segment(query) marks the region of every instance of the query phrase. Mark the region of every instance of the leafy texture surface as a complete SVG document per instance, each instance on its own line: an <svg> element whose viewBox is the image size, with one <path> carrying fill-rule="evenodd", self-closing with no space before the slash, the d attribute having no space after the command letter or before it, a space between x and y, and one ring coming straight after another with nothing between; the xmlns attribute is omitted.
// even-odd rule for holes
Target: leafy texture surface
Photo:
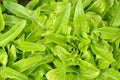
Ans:
<svg viewBox="0 0 120 80"><path fill-rule="evenodd" d="M1 0L0 3L0 80L120 80L120 0Z"/></svg>

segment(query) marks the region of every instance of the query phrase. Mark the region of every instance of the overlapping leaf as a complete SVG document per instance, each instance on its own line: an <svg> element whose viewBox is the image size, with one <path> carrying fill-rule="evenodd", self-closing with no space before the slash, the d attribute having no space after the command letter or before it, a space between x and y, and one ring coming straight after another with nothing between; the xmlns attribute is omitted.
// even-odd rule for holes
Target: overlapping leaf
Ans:
<svg viewBox="0 0 120 80"><path fill-rule="evenodd" d="M2 3L0 0L0 80L119 80L120 78L120 38L120 25L119 20L120 22L119 16L120 8L119 10L120 4L120 0L30 0L2 0Z"/></svg>

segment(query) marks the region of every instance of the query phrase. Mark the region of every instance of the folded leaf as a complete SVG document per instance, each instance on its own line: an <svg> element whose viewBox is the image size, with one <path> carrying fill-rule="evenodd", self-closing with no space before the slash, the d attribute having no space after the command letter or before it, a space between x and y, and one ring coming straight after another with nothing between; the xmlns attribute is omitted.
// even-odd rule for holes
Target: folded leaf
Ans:
<svg viewBox="0 0 120 80"><path fill-rule="evenodd" d="M31 0L26 6L26 8L30 9L34 9L35 5L40 1L38 0Z"/></svg>
<svg viewBox="0 0 120 80"><path fill-rule="evenodd" d="M106 7L106 3L105 0L97 0L93 2L88 9L88 10L99 13L103 13Z"/></svg>
<svg viewBox="0 0 120 80"><path fill-rule="evenodd" d="M22 37L15 41L14 42L15 46L19 49L23 51L43 51L47 48L45 46L39 43L35 43L24 41L25 40L21 38L25 37L23 35Z"/></svg>
<svg viewBox="0 0 120 80"><path fill-rule="evenodd" d="M5 7L6 8L11 12L17 16L20 17L28 19L32 20L30 19L32 19L31 15L32 11L27 9L28 8L23 7L23 6L11 1L4 1L3 3Z"/></svg>
<svg viewBox="0 0 120 80"><path fill-rule="evenodd" d="M88 32L88 28L86 16L85 16L83 8L82 0L78 0L76 4L74 15L73 22L74 30L74 34L77 34L78 35L84 32L88 33L86 32Z"/></svg>
<svg viewBox="0 0 120 80"><path fill-rule="evenodd" d="M13 15L9 15L5 14L3 16L5 21L5 25L12 26L13 26L18 23L18 22L24 20Z"/></svg>
<svg viewBox="0 0 120 80"><path fill-rule="evenodd" d="M53 69L49 71L46 75L47 79L50 80L61 80L61 78L59 76L58 70L57 69Z"/></svg>
<svg viewBox="0 0 120 80"><path fill-rule="evenodd" d="M84 8L88 6L92 1L93 0L82 0L83 4L83 6Z"/></svg>
<svg viewBox="0 0 120 80"><path fill-rule="evenodd" d="M104 78L106 80L119 80L120 78L120 73L116 70L114 68L110 68L108 69L99 76L101 77L98 77L98 79L95 80L100 80Z"/></svg>
<svg viewBox="0 0 120 80"><path fill-rule="evenodd" d="M29 68L33 68L34 69L38 66L42 64L48 63L52 61L53 60L53 56L52 55L42 56L38 55L40 56L35 56L24 59L22 59L14 63L11 67L16 70L22 72L29 69ZM32 69L32 71L33 71L33 70Z"/></svg>
<svg viewBox="0 0 120 80"><path fill-rule="evenodd" d="M98 68L100 69L104 69L109 67L111 63L112 62L108 61L102 57L98 55L96 55L96 60L94 60L98 63L96 63Z"/></svg>
<svg viewBox="0 0 120 80"><path fill-rule="evenodd" d="M90 29L91 31L97 28L98 28L98 26L102 20L102 17L94 12L87 12L86 15L88 24L90 27Z"/></svg>
<svg viewBox="0 0 120 80"><path fill-rule="evenodd" d="M38 22L36 18L34 18L34 16L33 11L30 10L26 8L19 4L9 1L4 1L3 3L5 7L6 8L11 12L17 16L23 18L33 21L35 21L41 28L45 28L43 24L42 25L39 21Z"/></svg>
<svg viewBox="0 0 120 80"><path fill-rule="evenodd" d="M90 63L94 64L95 66L94 55L93 57L92 53L88 48L88 46L85 46L85 49L80 53L82 53L81 58Z"/></svg>
<svg viewBox="0 0 120 80"><path fill-rule="evenodd" d="M22 31L24 28L26 24L26 20L22 20L24 21L21 21L15 25L8 31L0 36L0 46L5 46L10 42L14 40Z"/></svg>
<svg viewBox="0 0 120 80"><path fill-rule="evenodd" d="M120 52L119 51L120 44L119 46L120 42L120 38L119 38L114 42L114 46L113 47L116 52Z"/></svg>
<svg viewBox="0 0 120 80"><path fill-rule="evenodd" d="M23 74L17 71L15 71L15 70L8 67L0 67L0 77L1 75L0 79L2 76L4 79L11 78L19 80L28 80L27 76L26 76Z"/></svg>
<svg viewBox="0 0 120 80"><path fill-rule="evenodd" d="M56 55L63 61L64 61L72 59L71 54L66 50L62 47L58 45L56 47L55 45Z"/></svg>
<svg viewBox="0 0 120 80"><path fill-rule="evenodd" d="M1 6L0 8L0 31L4 30L5 24L2 13Z"/></svg>
<svg viewBox="0 0 120 80"><path fill-rule="evenodd" d="M109 53L100 48L96 47L95 45L91 45L91 49L94 54L98 55L108 61L112 63L113 62L116 60L113 58L113 54L111 53Z"/></svg>
<svg viewBox="0 0 120 80"><path fill-rule="evenodd" d="M80 44L79 42L78 46L79 49L82 53L83 51L88 44L89 46L90 40L88 39L81 39Z"/></svg>
<svg viewBox="0 0 120 80"><path fill-rule="evenodd" d="M79 77L82 79L91 79L91 80L95 78L100 74L100 70L98 69L92 64L86 61L79 59L80 73L81 76ZM91 73L92 73L92 74L91 75Z"/></svg>
<svg viewBox="0 0 120 80"><path fill-rule="evenodd" d="M48 80L66 80L66 66L65 63L62 63L61 66L58 67L59 68L53 69L48 72L47 72L46 76ZM62 67L61 66L62 66Z"/></svg>
<svg viewBox="0 0 120 80"><path fill-rule="evenodd" d="M106 27L102 27L104 28L100 28L94 31L98 31L100 35L101 38L112 42L116 40L116 39L120 37L119 33L120 31L120 29L118 28Z"/></svg>
<svg viewBox="0 0 120 80"><path fill-rule="evenodd" d="M80 78L79 74L72 73L68 73L66 76L66 80L79 80Z"/></svg>
<svg viewBox="0 0 120 80"><path fill-rule="evenodd" d="M71 4L69 3L67 3L64 8L64 9L60 15L58 17L55 22L54 27L54 32L56 33L60 33L64 30L62 29L65 29L66 25L67 26L70 14Z"/></svg>
<svg viewBox="0 0 120 80"><path fill-rule="evenodd" d="M116 9L113 15L113 17L110 22L109 26L113 27L117 27L120 26L120 22L119 24L120 20L120 13L119 15L120 11L120 2Z"/></svg>
<svg viewBox="0 0 120 80"><path fill-rule="evenodd" d="M106 10L110 9L114 4L115 3L114 0L105 0L106 4Z"/></svg>
<svg viewBox="0 0 120 80"><path fill-rule="evenodd" d="M7 64L8 60L8 56L6 52L2 49L0 49L0 63L3 64L1 65L5 67Z"/></svg>
<svg viewBox="0 0 120 80"><path fill-rule="evenodd" d="M47 37L47 38L53 42L62 46L67 46L67 42L71 41L69 40L70 39L65 36L58 34L50 34L45 36Z"/></svg>
<svg viewBox="0 0 120 80"><path fill-rule="evenodd" d="M8 61L8 66L11 66L17 58L17 53L16 55L17 51L14 45L11 45L11 46L8 53L8 58L9 56Z"/></svg>

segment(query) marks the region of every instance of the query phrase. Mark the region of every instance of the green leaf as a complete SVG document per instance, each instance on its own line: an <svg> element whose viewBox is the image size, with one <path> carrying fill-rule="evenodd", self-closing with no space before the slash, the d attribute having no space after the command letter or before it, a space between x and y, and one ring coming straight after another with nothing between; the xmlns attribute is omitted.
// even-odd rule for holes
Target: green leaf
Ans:
<svg viewBox="0 0 120 80"><path fill-rule="evenodd" d="M24 21L21 21L15 25L8 31L0 36L0 46L5 46L10 42L14 40L22 31L24 28L26 24L26 20L22 20Z"/></svg>
<svg viewBox="0 0 120 80"><path fill-rule="evenodd" d="M40 56L35 56L24 59L22 59L14 63L11 67L16 70L22 72L31 68L32 69L33 68L32 72L36 67L37 67L42 64L48 63L52 61L53 60L53 56L51 55L42 56L38 55Z"/></svg>
<svg viewBox="0 0 120 80"><path fill-rule="evenodd" d="M91 11L98 13L103 13L104 12L106 8L106 4L105 0L95 0L90 6L90 7L86 10Z"/></svg>
<svg viewBox="0 0 120 80"><path fill-rule="evenodd" d="M111 42L115 41L116 39L120 37L119 33L120 31L120 29L118 28L106 27L102 27L104 28L100 28L94 31L99 32L101 38L107 40Z"/></svg>
<svg viewBox="0 0 120 80"><path fill-rule="evenodd" d="M26 76L23 74L19 72L14 70L14 69L7 67L0 67L0 78L3 77L5 79L10 78L20 80L28 80L27 76Z"/></svg>
<svg viewBox="0 0 120 80"><path fill-rule="evenodd" d="M99 56L112 63L113 62L116 60L113 58L113 54L105 51L103 49L99 48L94 45L91 45L91 49L93 53Z"/></svg>
<svg viewBox="0 0 120 80"><path fill-rule="evenodd" d="M29 25L28 25L26 29L30 30L28 32L27 38L26 36L26 41L35 42L36 42L41 39L43 31L35 22L33 22Z"/></svg>
<svg viewBox="0 0 120 80"><path fill-rule="evenodd" d="M51 71L47 72L46 76L48 80L66 80L66 64L64 62L61 64L62 65L58 67L58 68L50 70ZM61 66L62 66L62 67L61 68Z"/></svg>
<svg viewBox="0 0 120 80"><path fill-rule="evenodd" d="M89 5L91 5L89 4L93 1L91 0L82 0L83 4L84 9L85 8Z"/></svg>
<svg viewBox="0 0 120 80"><path fill-rule="evenodd" d="M80 73L81 76L79 77L82 79L93 79L97 77L100 73L100 70L98 69L92 64L86 61L79 59ZM92 74L91 75L91 73L92 73Z"/></svg>
<svg viewBox="0 0 120 80"><path fill-rule="evenodd" d="M58 70L57 69L53 69L49 71L46 75L47 79L50 80L60 80L61 78L59 76Z"/></svg>
<svg viewBox="0 0 120 80"><path fill-rule="evenodd" d="M107 59L105 59L98 55L96 55L96 60L95 60L97 63L97 67L100 69L104 69L110 66L111 62L106 60Z"/></svg>
<svg viewBox="0 0 120 80"><path fill-rule="evenodd" d="M40 0L31 0L26 6L26 8L31 9L31 10L34 9L34 8L39 1Z"/></svg>
<svg viewBox="0 0 120 80"><path fill-rule="evenodd" d="M56 20L54 26L54 32L56 33L60 33L64 34L64 32L67 26L69 19L71 7L71 4L69 3L67 3L64 8L64 9L60 14Z"/></svg>
<svg viewBox="0 0 120 80"><path fill-rule="evenodd" d="M19 4L9 1L4 1L3 3L5 7L6 8L11 12L17 16L23 18L36 22L41 28L45 28L43 24L42 24L38 21L36 20L38 19L34 18L34 13L33 15L34 12L26 8Z"/></svg>
<svg viewBox="0 0 120 80"><path fill-rule="evenodd" d="M80 80L80 78L78 74L72 73L68 73L66 76L66 80Z"/></svg>
<svg viewBox="0 0 120 80"><path fill-rule="evenodd" d="M13 26L18 23L18 22L24 20L13 15L9 15L5 14L3 16L5 21L5 25L12 26Z"/></svg>
<svg viewBox="0 0 120 80"><path fill-rule="evenodd" d="M78 45L79 50L81 50L81 52L84 50L87 45L89 45L90 41L89 39L81 39L80 43Z"/></svg>
<svg viewBox="0 0 120 80"><path fill-rule="evenodd" d="M53 42L62 46L67 46L67 42L71 41L69 40L70 39L65 36L58 34L50 34L45 36L47 37L47 38Z"/></svg>
<svg viewBox="0 0 120 80"><path fill-rule="evenodd" d="M106 6L106 10L110 9L114 4L115 2L114 1L116 0L105 0Z"/></svg>
<svg viewBox="0 0 120 80"><path fill-rule="evenodd" d="M3 64L1 65L5 67L7 64L8 60L8 56L6 52L2 49L0 49L0 63Z"/></svg>
<svg viewBox="0 0 120 80"><path fill-rule="evenodd" d="M119 14L120 0L1 0L0 3L0 61L0 80L119 80L120 78L120 36L119 32L120 32Z"/></svg>
<svg viewBox="0 0 120 80"><path fill-rule="evenodd" d="M45 74L51 69L52 69L51 66L47 65L49 64L44 64L42 65L41 65L34 70L32 74L32 76L34 76L36 80L45 80L44 77Z"/></svg>
<svg viewBox="0 0 120 80"><path fill-rule="evenodd" d="M88 12L86 13L87 21L91 31L98 28L101 21L102 21L102 17L94 12Z"/></svg>
<svg viewBox="0 0 120 80"><path fill-rule="evenodd" d="M17 51L14 45L11 45L11 46L8 53L8 58L9 56L8 61L8 66L11 66L14 62L15 60L16 62L17 57L17 53L16 55Z"/></svg>
<svg viewBox="0 0 120 80"><path fill-rule="evenodd" d="M120 26L120 22L119 24L120 18L120 13L119 15L120 11L120 2L116 9L112 18L109 25L111 27L116 27Z"/></svg>
<svg viewBox="0 0 120 80"><path fill-rule="evenodd" d="M71 56L71 54L66 50L62 47L58 45L56 47L55 45L56 55L63 61L64 61L72 59Z"/></svg>
<svg viewBox="0 0 120 80"><path fill-rule="evenodd" d="M98 77L98 79L95 80L100 80L104 78L106 80L119 80L120 78L120 73L116 70L114 68L110 68L106 70L99 76L101 77Z"/></svg>
<svg viewBox="0 0 120 80"><path fill-rule="evenodd" d="M83 8L82 0L78 0L76 4L74 15L73 22L74 30L74 34L75 34L79 35L80 33L80 35L85 32L87 33L88 32L88 28L86 16L85 16Z"/></svg>
<svg viewBox="0 0 120 80"><path fill-rule="evenodd" d="M114 46L113 46L115 51L118 52L119 52L119 50L120 44L119 46L120 42L120 38L119 38L114 42Z"/></svg>
<svg viewBox="0 0 120 80"><path fill-rule="evenodd" d="M111 8L108 8L108 10L106 10L106 13L104 17L106 19L106 21L108 21L108 23L111 28L113 26L110 24L112 22L113 16L116 16L116 12L118 10L119 2L117 0L110 0L110 2L112 1L115 1L112 3L113 5L111 6ZM111 3L110 4L108 0L106 0L107 4L109 4L110 5ZM118 26L115 26L118 27ZM109 6L108 7L109 7Z"/></svg>
<svg viewBox="0 0 120 80"><path fill-rule="evenodd" d="M82 52L81 58L90 63L94 64L95 66L94 56L93 56L91 51L88 49L90 47L86 46L85 45L84 51L82 48L81 54ZM81 50L81 49L80 48L80 50Z"/></svg>
<svg viewBox="0 0 120 80"><path fill-rule="evenodd" d="M3 19L2 10L0 6L0 31L4 30L5 26L4 17Z"/></svg>
<svg viewBox="0 0 120 80"><path fill-rule="evenodd" d="M3 3L5 7L6 8L11 12L17 16L20 17L25 18L31 20L33 18L31 16L32 12L33 11L29 10L21 5L18 4L14 2L10 1L4 1Z"/></svg>
<svg viewBox="0 0 120 80"><path fill-rule="evenodd" d="M15 46L19 49L23 51L43 51L47 48L45 46L39 43L35 43L24 41L24 36L22 36L22 37L15 41L14 42Z"/></svg>

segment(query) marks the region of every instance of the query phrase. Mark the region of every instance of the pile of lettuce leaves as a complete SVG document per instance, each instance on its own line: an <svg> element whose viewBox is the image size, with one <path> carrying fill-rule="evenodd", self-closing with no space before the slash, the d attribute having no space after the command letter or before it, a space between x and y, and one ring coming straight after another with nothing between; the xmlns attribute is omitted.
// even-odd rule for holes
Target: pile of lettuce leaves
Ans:
<svg viewBox="0 0 120 80"><path fill-rule="evenodd" d="M0 80L120 80L120 0L31 0L25 5L20 4L17 0L2 0L0 3Z"/></svg>

